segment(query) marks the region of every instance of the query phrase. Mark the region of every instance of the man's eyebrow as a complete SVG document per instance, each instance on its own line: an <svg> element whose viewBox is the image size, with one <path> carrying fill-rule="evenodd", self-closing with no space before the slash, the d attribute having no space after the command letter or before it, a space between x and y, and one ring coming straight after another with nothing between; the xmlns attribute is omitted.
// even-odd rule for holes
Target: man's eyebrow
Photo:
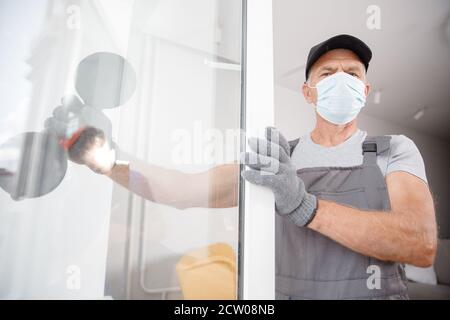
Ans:
<svg viewBox="0 0 450 320"><path fill-rule="evenodd" d="M333 71L337 69L337 68L330 66L322 66L318 68L317 72L326 71Z"/></svg>
<svg viewBox="0 0 450 320"><path fill-rule="evenodd" d="M359 65L353 65L351 66L350 66L344 69L346 69L346 71L361 71L361 69Z"/></svg>

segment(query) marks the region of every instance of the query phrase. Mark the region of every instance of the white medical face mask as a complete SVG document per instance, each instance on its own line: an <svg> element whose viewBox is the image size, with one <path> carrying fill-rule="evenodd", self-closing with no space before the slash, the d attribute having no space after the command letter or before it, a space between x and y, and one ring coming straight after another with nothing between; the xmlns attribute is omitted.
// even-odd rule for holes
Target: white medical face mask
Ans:
<svg viewBox="0 0 450 320"><path fill-rule="evenodd" d="M365 94L365 84L359 79L344 72L338 72L325 78L317 83L316 86L310 88L316 88L318 96L317 99L316 109L320 116L330 122L338 125L342 125L348 123L356 118L362 108L364 107L366 99Z"/></svg>

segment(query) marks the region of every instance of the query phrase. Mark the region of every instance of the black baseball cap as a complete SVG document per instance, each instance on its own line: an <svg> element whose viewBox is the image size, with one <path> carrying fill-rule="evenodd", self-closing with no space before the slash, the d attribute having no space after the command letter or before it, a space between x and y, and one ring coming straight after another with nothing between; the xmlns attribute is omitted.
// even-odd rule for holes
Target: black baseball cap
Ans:
<svg viewBox="0 0 450 320"><path fill-rule="evenodd" d="M370 48L361 40L355 37L350 35L343 34L335 36L312 47L308 55L305 72L305 79L308 79L308 75L310 70L312 66L322 55L331 50L336 49L347 49L353 51L360 59L364 65L367 73L368 66L370 61L372 57L372 52Z"/></svg>

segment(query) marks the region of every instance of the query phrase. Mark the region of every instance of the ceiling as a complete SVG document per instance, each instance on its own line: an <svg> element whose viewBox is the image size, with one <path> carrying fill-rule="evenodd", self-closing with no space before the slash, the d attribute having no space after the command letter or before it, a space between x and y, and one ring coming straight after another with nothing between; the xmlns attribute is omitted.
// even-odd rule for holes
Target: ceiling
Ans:
<svg viewBox="0 0 450 320"><path fill-rule="evenodd" d="M273 0L274 20L274 63L276 84L298 91L304 80L304 66L310 47L334 35L345 33L359 37L370 46L374 54L368 71L368 79L373 89L364 109L364 113L384 119L430 134L450 140L450 1L446 0L427 1L423 0L377 0L376 5L380 8L381 30L370 30L365 24L370 15L365 11L374 1L360 0L317 0L308 2L295 0ZM414 114L425 106L426 110L421 119L415 120ZM380 91L378 104L374 103L375 91Z"/></svg>

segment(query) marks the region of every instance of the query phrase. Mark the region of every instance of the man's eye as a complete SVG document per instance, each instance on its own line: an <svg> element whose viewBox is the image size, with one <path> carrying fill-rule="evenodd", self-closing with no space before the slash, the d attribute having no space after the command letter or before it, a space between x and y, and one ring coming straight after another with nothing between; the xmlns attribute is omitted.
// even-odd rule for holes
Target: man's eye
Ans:
<svg viewBox="0 0 450 320"><path fill-rule="evenodd" d="M359 77L359 75L355 73L351 72L349 74L355 77Z"/></svg>
<svg viewBox="0 0 450 320"><path fill-rule="evenodd" d="M325 77L330 75L330 73L328 72L324 73L321 74L322 78L324 75Z"/></svg>

